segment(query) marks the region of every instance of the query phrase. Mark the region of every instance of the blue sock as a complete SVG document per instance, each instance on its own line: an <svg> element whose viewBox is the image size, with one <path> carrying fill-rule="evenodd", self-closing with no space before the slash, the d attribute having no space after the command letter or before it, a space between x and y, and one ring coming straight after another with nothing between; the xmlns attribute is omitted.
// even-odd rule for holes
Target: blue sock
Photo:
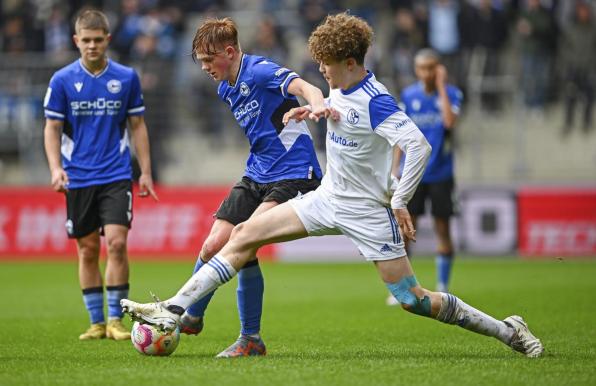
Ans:
<svg viewBox="0 0 596 386"><path fill-rule="evenodd" d="M122 308L120 304L121 299L128 298L129 288L129 283L115 286L106 286L107 295L108 311L108 318L112 319L116 318L121 319L123 316Z"/></svg>
<svg viewBox="0 0 596 386"><path fill-rule="evenodd" d="M91 324L101 323L105 322L104 312L103 297L103 287L101 286L99 287L95 287L87 288L82 290L84 303L89 314L90 318Z"/></svg>
<svg viewBox="0 0 596 386"><path fill-rule="evenodd" d="M256 334L260 332L260 325L262 310L264 287L264 281L257 259L246 264L238 273L238 280L237 297L238 307L241 324L241 334L246 335Z"/></svg>
<svg viewBox="0 0 596 386"><path fill-rule="evenodd" d="M203 317L206 309L211 299L214 294L215 290L214 290L189 307L185 312L194 317ZM198 257L193 271L193 274L197 272L202 266L206 264L200 257Z"/></svg>
<svg viewBox="0 0 596 386"><path fill-rule="evenodd" d="M448 288L448 286L453 258L453 254L439 254L436 258L437 281L438 287L446 289Z"/></svg>

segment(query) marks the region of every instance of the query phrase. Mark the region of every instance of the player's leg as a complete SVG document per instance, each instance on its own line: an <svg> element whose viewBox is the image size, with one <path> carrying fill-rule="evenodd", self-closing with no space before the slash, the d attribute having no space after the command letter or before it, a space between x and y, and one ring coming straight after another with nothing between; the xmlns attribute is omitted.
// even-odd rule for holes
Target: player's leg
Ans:
<svg viewBox="0 0 596 386"><path fill-rule="evenodd" d="M108 310L108 321L106 329L106 334L108 338L116 340L130 340L130 331L122 323L123 314L120 305L120 300L128 297L129 289L129 267L127 249L127 238L132 219L132 186L131 181L125 180L103 185L98 188L98 200L99 214L107 249L107 259L105 276Z"/></svg>
<svg viewBox="0 0 596 386"><path fill-rule="evenodd" d="M167 330L175 328L184 310L201 298L233 278L236 274L250 259L258 248L263 245L306 237L307 233L300 219L289 203L283 203L235 227L229 241L224 248L186 282L175 296L163 302L155 303L141 304L125 299L121 302L123 309L134 317Z"/></svg>
<svg viewBox="0 0 596 386"><path fill-rule="evenodd" d="M238 340L217 355L224 358L243 356L266 355L266 347L260 335L264 287L264 281L256 255L238 272L237 302L241 323L241 329ZM290 179L259 185L259 192L263 200L251 216L251 218L259 215L274 207L295 197L316 189L320 185L320 181L313 179Z"/></svg>
<svg viewBox="0 0 596 386"><path fill-rule="evenodd" d="M543 349L541 342L532 335L521 317L513 316L500 321L465 303L455 296L451 294L430 291L421 287L417 281L407 256L400 258L375 262L378 270L383 281L405 310L418 315L432 318L448 324L454 324L471 331L481 334L494 337L516 350L530 357L537 357L542 353Z"/></svg>
<svg viewBox="0 0 596 386"><path fill-rule="evenodd" d="M419 184L412 198L408 204L408 210L410 213L412 222L414 229L417 229L417 221L419 216L425 213L426 202L428 194L428 184ZM400 304L397 300L390 292L386 300L386 304L389 306L396 306ZM408 256L412 256L409 242L405 241L404 242L405 249Z"/></svg>
<svg viewBox="0 0 596 386"><path fill-rule="evenodd" d="M106 289L108 309L108 320L106 332L108 338L116 340L126 340L130 339L130 331L122 323L122 318L123 314L120 304L121 299L128 298L129 288L129 268L127 250L127 244L128 226L113 224L104 225L104 231L107 248L107 259L105 275Z"/></svg>
<svg viewBox="0 0 596 386"><path fill-rule="evenodd" d="M97 186L68 190L66 194L67 219L66 226L68 237L76 239L77 251L79 264L78 269L79 280L85 306L89 314L91 325L88 330L78 337L83 340L99 339L105 337L105 324L102 277L99 266L100 238L98 230L100 225L96 198Z"/></svg>
<svg viewBox="0 0 596 386"><path fill-rule="evenodd" d="M220 206L214 216L216 220L213 225L208 237L204 242L196 262L193 274L195 273L213 257L227 242L235 225L245 221L257 210L261 202L259 185L247 177L243 177L232 189ZM197 334L202 331L204 323L204 315L207 307L214 293L214 290L202 298L186 310L181 319L180 326L182 332L189 334ZM244 279L244 275L240 275L239 280L239 287L241 279ZM242 311L240 312L241 320L243 317ZM262 292L260 296L262 299Z"/></svg>
<svg viewBox="0 0 596 386"><path fill-rule="evenodd" d="M99 261L100 241L99 232L95 231L76 240L79 265L79 280L82 291L84 303L89 315L91 325L88 330L79 336L79 340L85 340L100 339L105 337L105 323L102 279L99 266Z"/></svg>
<svg viewBox="0 0 596 386"><path fill-rule="evenodd" d="M429 189L431 204L431 211L434 221L434 228L438 243L437 245L436 268L437 279L436 286L437 291L442 292L447 292L454 255L454 250L451 236L450 225L450 218L454 213L454 183L453 178L449 180L435 183L429 185Z"/></svg>
<svg viewBox="0 0 596 386"><path fill-rule="evenodd" d="M226 220L220 219L216 219L210 231L209 235L204 242L194 267L193 274L195 273L213 257L223 246L227 242L234 227L234 225ZM191 335L197 335L202 331L204 324L204 315L207 307L213 296L215 291L213 291L189 307L181 318L180 327L181 332Z"/></svg>

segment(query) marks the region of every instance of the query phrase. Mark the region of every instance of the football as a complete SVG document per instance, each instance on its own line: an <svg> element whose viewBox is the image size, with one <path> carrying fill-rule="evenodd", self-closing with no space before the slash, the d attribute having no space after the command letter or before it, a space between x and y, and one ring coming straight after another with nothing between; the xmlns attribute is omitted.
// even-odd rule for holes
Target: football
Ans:
<svg viewBox="0 0 596 386"><path fill-rule="evenodd" d="M180 339L180 334L178 328L171 332L164 332L153 326L148 324L142 324L137 321L133 325L131 333L131 340L136 350L145 355L160 356L167 356L173 353L177 347Z"/></svg>

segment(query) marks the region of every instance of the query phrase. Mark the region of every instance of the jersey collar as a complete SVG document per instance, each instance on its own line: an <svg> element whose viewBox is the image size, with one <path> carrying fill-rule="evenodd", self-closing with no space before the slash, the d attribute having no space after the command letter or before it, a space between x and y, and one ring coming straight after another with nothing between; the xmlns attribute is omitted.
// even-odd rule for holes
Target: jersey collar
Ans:
<svg viewBox="0 0 596 386"><path fill-rule="evenodd" d="M373 74L369 71L367 69L367 75L357 84L348 89L345 90L341 89L340 90L343 95L348 95L354 92L358 89L362 87L364 83L365 83L371 78Z"/></svg>
<svg viewBox="0 0 596 386"><path fill-rule="evenodd" d="M234 85L233 85L229 83L231 82L227 81L229 87L236 88L240 82L240 76L241 76L244 65L244 63L246 55L245 53L242 53L241 62L236 76L236 80Z"/></svg>
<svg viewBox="0 0 596 386"><path fill-rule="evenodd" d="M82 70L88 74L90 76L94 78L98 78L105 74L110 66L111 61L108 57L107 62L107 63L105 67L101 72L96 75L95 75L92 73L85 67L80 58L78 60L80 66Z"/></svg>

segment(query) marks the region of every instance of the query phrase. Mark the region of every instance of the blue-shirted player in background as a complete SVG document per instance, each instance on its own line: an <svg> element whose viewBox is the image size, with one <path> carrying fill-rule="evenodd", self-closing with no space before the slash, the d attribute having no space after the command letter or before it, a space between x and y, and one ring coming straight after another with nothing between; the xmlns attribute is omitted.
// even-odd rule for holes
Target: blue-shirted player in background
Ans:
<svg viewBox="0 0 596 386"><path fill-rule="evenodd" d="M78 338L82 340L98 339L106 337L117 340L130 339L130 332L122 325L120 299L128 297L129 283L129 271L127 253L127 237L132 219L132 175L127 122L135 145L141 171L139 182L141 197L151 196L156 199L151 174L148 134L143 115L145 109L138 76L133 69L121 65L107 58L106 52L110 38L108 21L104 14L95 10L82 11L76 20L74 41L81 54L80 59L57 71L51 79L44 101L46 122L44 130L45 149L51 174L51 185L55 191L65 193L67 206L66 230L70 238L76 238L79 262L79 278L85 305L90 315L91 327ZM107 247L107 261L105 275L108 309L108 321L106 326L104 313L103 282L99 267L100 231L105 236Z"/></svg>
<svg viewBox="0 0 596 386"><path fill-rule="evenodd" d="M194 269L195 273L214 256L228 241L236 225L297 196L315 189L319 186L322 173L317 160L311 136L305 123L292 121L286 124L282 122L283 115L292 108L300 105L296 96L304 97L312 107L312 117L317 119L321 112L326 112L322 91L302 79L294 72L277 64L266 58L243 53L239 45L237 27L231 18L208 19L197 29L192 48L193 57L201 63L201 68L215 80L219 82L218 95L230 108L234 116L250 143L250 153L243 178L233 188L216 213L215 220L209 235L203 244ZM266 354L266 349L260 334L260 326L264 287L262 274L254 251L253 257L238 273L237 300L241 324L241 332L236 342L218 355L218 357L236 357ZM181 319L181 331L191 335L202 332L204 314L213 291L186 310Z"/></svg>
<svg viewBox="0 0 596 386"><path fill-rule="evenodd" d="M452 133L460 111L462 100L462 92L454 86L447 83L447 72L438 55L433 49L421 49L415 57L415 71L418 82L404 89L401 94L401 104L406 114L415 122L432 147L432 152L423 177L413 197L407 205L415 227L417 217L425 213L426 200L430 199L432 215L434 219L434 227L438 240L436 263L437 271L437 292L447 292L451 268L454 256L454 250L450 230L450 218L454 213L454 179ZM398 172L403 152L398 149L395 156L394 171ZM394 303L391 296L387 301Z"/></svg>

